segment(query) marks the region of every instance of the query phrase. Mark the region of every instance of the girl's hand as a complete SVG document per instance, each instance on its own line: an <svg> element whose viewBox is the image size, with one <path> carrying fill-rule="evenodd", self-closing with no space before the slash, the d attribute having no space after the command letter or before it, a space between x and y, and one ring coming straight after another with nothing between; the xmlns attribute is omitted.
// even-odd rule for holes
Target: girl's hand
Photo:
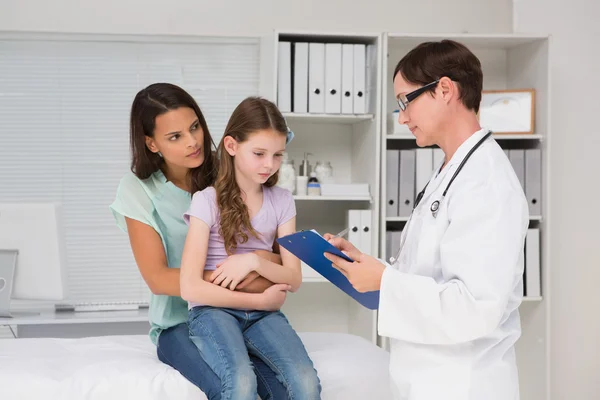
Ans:
<svg viewBox="0 0 600 400"><path fill-rule="evenodd" d="M247 253L245 254L239 254L230 256L220 264L218 264L216 269L211 275L210 281L213 283L234 291L237 286L247 275L258 267L258 256L253 253Z"/></svg>
<svg viewBox="0 0 600 400"><path fill-rule="evenodd" d="M287 295L287 291L291 290L291 286L287 284L275 284L266 290L260 295L261 297L259 305L259 309L265 311L275 311L279 310L284 303Z"/></svg>

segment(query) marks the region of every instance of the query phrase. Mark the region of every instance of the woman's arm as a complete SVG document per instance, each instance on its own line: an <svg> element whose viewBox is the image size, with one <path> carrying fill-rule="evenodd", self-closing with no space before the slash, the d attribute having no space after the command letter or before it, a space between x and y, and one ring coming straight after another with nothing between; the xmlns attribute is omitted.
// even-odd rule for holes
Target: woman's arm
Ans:
<svg viewBox="0 0 600 400"><path fill-rule="evenodd" d="M183 252L180 277L181 297L188 302L200 303L216 307L261 309L264 307L262 295L253 293L242 293L230 290L210 283L204 280L203 275L208 249L208 244L210 229L208 225L203 221L195 217L190 217L189 228Z"/></svg>
<svg viewBox="0 0 600 400"><path fill-rule="evenodd" d="M265 278L274 283L288 283L292 288L292 292L296 291L299 287L302 281L302 276L300 260L284 248L281 248L281 255L282 265L277 264L264 258L257 257L257 265L255 271ZM278 227L277 234L279 238L296 232L296 218L294 217Z"/></svg>
<svg viewBox="0 0 600 400"><path fill-rule="evenodd" d="M153 294L158 295L177 296L181 296L180 287L180 268L169 268L168 265L163 245L159 235L152 227L145 223L129 218L125 217L130 243L135 260L142 277ZM244 287L239 289L239 291L250 293L261 293L274 284L263 277L258 277ZM257 254L275 261L281 257L268 252L259 251ZM205 271L204 276L209 276L213 271Z"/></svg>
<svg viewBox="0 0 600 400"><path fill-rule="evenodd" d="M179 269L173 268L169 268L161 238L154 228L149 225L139 221L125 217L129 239L135 261L142 276L152 293L157 295L180 296Z"/></svg>

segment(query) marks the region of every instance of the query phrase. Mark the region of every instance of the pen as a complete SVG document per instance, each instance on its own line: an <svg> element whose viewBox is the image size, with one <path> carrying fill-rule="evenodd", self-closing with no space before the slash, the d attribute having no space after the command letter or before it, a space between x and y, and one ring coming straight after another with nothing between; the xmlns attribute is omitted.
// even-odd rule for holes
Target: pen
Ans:
<svg viewBox="0 0 600 400"><path fill-rule="evenodd" d="M347 228L343 230L337 234L332 237L334 238L341 237L345 235L349 230L349 228Z"/></svg>

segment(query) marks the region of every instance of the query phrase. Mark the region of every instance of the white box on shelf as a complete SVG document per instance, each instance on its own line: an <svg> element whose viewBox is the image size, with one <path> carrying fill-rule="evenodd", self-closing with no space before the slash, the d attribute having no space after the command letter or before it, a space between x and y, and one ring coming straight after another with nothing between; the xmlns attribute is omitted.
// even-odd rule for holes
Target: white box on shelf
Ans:
<svg viewBox="0 0 600 400"><path fill-rule="evenodd" d="M369 184L365 183L338 184L335 183L322 183L321 186L321 195L326 196L369 196Z"/></svg>

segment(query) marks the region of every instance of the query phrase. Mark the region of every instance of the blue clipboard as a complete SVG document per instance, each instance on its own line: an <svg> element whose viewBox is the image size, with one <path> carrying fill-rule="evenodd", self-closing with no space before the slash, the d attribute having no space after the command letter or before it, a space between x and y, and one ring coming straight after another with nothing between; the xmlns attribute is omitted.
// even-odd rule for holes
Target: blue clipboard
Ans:
<svg viewBox="0 0 600 400"><path fill-rule="evenodd" d="M350 262L354 261L339 250L314 231L301 231L296 233L277 239L278 244L289 251L332 283L366 308L373 310L378 309L379 303L379 291L375 291L363 293L356 291L344 275L332 266L330 261L323 255L326 252L334 254Z"/></svg>

